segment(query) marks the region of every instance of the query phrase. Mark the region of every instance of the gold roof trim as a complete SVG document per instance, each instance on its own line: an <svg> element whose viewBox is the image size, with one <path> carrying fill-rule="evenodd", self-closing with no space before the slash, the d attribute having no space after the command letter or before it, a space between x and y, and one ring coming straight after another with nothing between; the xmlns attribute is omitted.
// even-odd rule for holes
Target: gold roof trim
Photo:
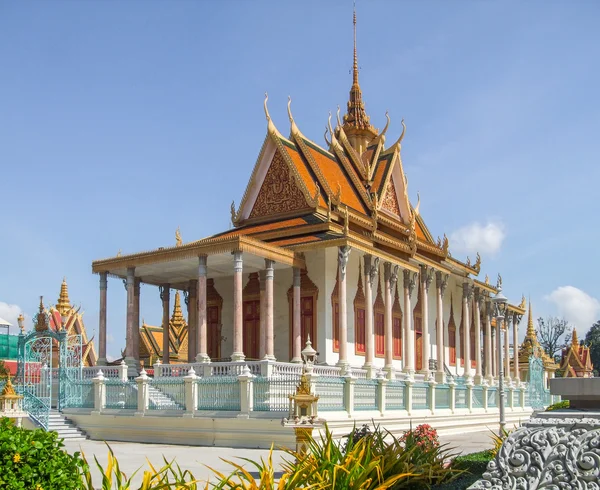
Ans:
<svg viewBox="0 0 600 490"><path fill-rule="evenodd" d="M436 262L416 253L413 259L420 264L426 265L444 273L452 274L453 270L440 263Z"/></svg>
<svg viewBox="0 0 600 490"><path fill-rule="evenodd" d="M493 286L484 282L474 279L473 281L476 286L488 292L493 294L497 293L497 289Z"/></svg>
<svg viewBox="0 0 600 490"><path fill-rule="evenodd" d="M229 252L239 251L249 253L272 260L276 262L295 267L301 267L305 265L304 260L292 251L249 237L241 235L235 235L224 238L209 238L183 245L179 247L171 247L94 261L92 267L92 273L108 272L112 269L132 267L149 264L179 260L196 257L202 255L212 255Z"/></svg>

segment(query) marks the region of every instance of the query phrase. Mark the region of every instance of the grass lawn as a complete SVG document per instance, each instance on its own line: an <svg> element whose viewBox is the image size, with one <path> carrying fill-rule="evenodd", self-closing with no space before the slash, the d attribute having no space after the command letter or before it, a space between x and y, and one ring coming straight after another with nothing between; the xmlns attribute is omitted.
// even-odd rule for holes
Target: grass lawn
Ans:
<svg viewBox="0 0 600 490"><path fill-rule="evenodd" d="M452 461L452 466L457 469L465 470L464 474L456 480L450 483L445 484L432 487L432 490L463 490L467 488L480 478L485 471L488 463L493 457L491 450L483 451L459 456Z"/></svg>

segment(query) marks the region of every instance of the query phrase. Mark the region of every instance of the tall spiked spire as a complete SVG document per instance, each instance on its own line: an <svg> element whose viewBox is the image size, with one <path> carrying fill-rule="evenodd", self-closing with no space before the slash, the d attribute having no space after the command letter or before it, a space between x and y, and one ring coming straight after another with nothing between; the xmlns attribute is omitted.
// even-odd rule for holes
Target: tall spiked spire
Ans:
<svg viewBox="0 0 600 490"><path fill-rule="evenodd" d="M68 292L68 288L65 276L61 285L61 289L60 294L56 308L59 312L62 315L66 314L71 308Z"/></svg>
<svg viewBox="0 0 600 490"><path fill-rule="evenodd" d="M182 313L180 299L180 295L178 290L175 295L174 307L170 323L173 328L174 328L178 334L180 330L185 324L185 320Z"/></svg>
<svg viewBox="0 0 600 490"><path fill-rule="evenodd" d="M537 336L535 330L533 321L532 310L531 300L529 298L529 302L528 321L527 328L526 337L533 339L534 337L537 341Z"/></svg>
<svg viewBox="0 0 600 490"><path fill-rule="evenodd" d="M353 146L359 153L363 152L368 144L377 135L377 131L370 123L370 119L365 110L358 78L358 74L359 70L358 65L356 23L357 25L356 8L354 4L353 17L354 49L353 54L353 81L347 106L347 112L344 116L343 121L344 121L343 128Z"/></svg>

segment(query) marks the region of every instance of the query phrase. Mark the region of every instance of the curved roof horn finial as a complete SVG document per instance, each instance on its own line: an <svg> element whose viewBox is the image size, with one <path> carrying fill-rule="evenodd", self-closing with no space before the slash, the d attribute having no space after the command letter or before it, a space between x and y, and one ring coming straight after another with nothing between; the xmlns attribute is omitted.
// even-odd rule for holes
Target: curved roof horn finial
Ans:
<svg viewBox="0 0 600 490"><path fill-rule="evenodd" d="M324 136L325 141L329 147L331 146L331 142L328 140L327 135L329 131L329 130L326 126Z"/></svg>
<svg viewBox="0 0 600 490"><path fill-rule="evenodd" d="M340 107L338 104L337 109L337 113L336 115L337 119L337 123L339 127L342 127L342 125L340 117Z"/></svg>
<svg viewBox="0 0 600 490"><path fill-rule="evenodd" d="M420 203L420 194L421 193L417 192L417 196L418 200L416 205L414 209L415 214L417 215L421 214L419 213Z"/></svg>
<svg viewBox="0 0 600 490"><path fill-rule="evenodd" d="M403 139L405 135L406 127L405 122L404 124L404 119L402 119L401 123L403 127L402 133L401 134L399 138L393 146L392 144L392 148L398 146L400 146Z"/></svg>
<svg viewBox="0 0 600 490"><path fill-rule="evenodd" d="M269 93L265 92L264 107L264 108L266 119L269 123L271 120L267 105L268 99L268 94Z"/></svg>
<svg viewBox="0 0 600 490"><path fill-rule="evenodd" d="M291 110L291 96L288 96L288 101L287 108L288 116L290 123L294 124L294 121Z"/></svg>
<svg viewBox="0 0 600 490"><path fill-rule="evenodd" d="M384 128L380 134L380 137L383 137L386 133L388 129L390 122L389 112L386 110L385 116L387 120Z"/></svg>
<svg viewBox="0 0 600 490"><path fill-rule="evenodd" d="M331 123L331 120L332 116L331 112L329 112L328 123L328 125L329 131L333 139L334 133Z"/></svg>

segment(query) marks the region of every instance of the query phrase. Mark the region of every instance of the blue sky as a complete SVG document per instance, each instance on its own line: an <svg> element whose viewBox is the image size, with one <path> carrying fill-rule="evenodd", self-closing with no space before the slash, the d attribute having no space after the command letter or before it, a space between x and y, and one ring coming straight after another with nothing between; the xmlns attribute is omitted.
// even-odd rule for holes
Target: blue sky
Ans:
<svg viewBox="0 0 600 490"><path fill-rule="evenodd" d="M0 254L0 315L35 314L39 295L55 303L63 275L67 276L72 301L83 306L88 330L97 333L98 277L91 274L92 260L173 244L177 225L185 242L227 229L231 199L239 202L267 130L261 103L268 90L271 115L282 133L287 134L286 96L291 95L295 120L304 134L321 144L328 112L345 105L351 83L352 45L352 2L151 1L81 2L0 2L0 168L2 199ZM523 293L532 295L535 315L563 314L584 332L600 315L600 287L594 273L598 263L598 135L600 128L600 32L597 28L600 5L595 2L357 1L360 80L368 114L376 127L383 128L387 109L392 120L387 139L398 137L402 117L408 126L402 154L412 202L420 191L421 213L435 236L448 233L454 255L462 259L480 249L483 260L482 276L503 274L506 295L517 303ZM125 290L115 279L109 283L109 353L118 354L124 336ZM159 291L148 285L142 289L142 315L151 325L160 323Z"/></svg>

